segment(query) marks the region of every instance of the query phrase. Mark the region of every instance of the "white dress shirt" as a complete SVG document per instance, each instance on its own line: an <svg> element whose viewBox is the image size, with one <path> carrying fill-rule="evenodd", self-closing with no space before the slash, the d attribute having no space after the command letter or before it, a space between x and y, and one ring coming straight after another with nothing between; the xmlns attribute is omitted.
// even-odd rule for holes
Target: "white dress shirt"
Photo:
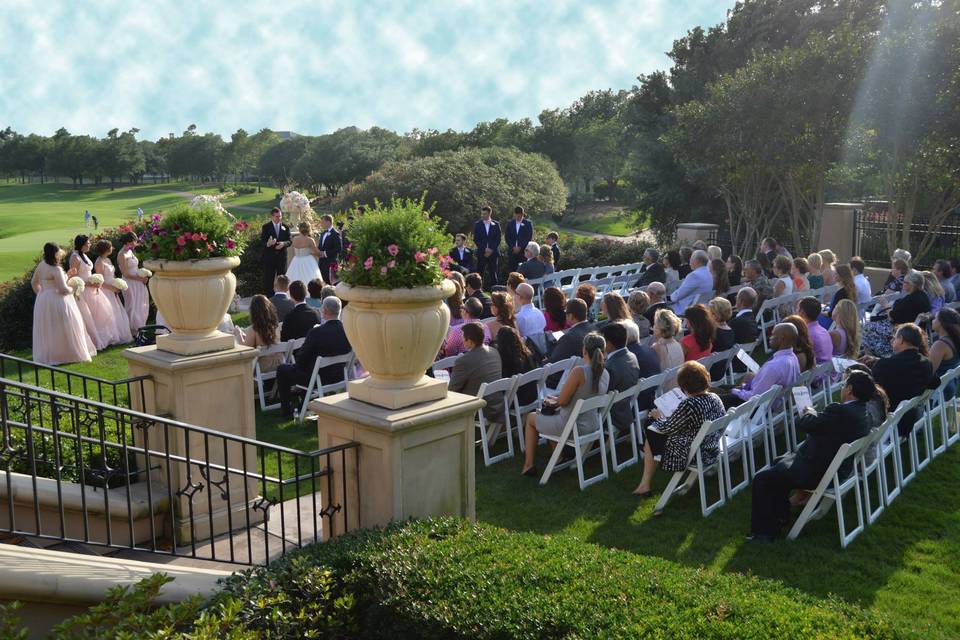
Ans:
<svg viewBox="0 0 960 640"><path fill-rule="evenodd" d="M853 277L857 293L857 304L863 304L869 302L872 297L871 289L868 278L864 274L859 274Z"/></svg>
<svg viewBox="0 0 960 640"><path fill-rule="evenodd" d="M671 296L673 302L672 307L675 313L682 314L687 307L693 305L701 294L709 296L713 294L713 278L709 271L708 267L704 265L694 270L681 281L680 285Z"/></svg>
<svg viewBox="0 0 960 640"><path fill-rule="evenodd" d="M518 331L522 337L526 337L542 333L545 329L546 319L542 312L535 307L531 302L522 306L516 314L515 317Z"/></svg>

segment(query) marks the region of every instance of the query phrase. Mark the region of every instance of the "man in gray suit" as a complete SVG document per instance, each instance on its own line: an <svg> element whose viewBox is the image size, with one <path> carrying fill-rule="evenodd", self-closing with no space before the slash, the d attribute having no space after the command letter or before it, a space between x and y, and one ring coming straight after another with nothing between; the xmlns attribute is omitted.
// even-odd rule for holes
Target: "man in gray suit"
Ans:
<svg viewBox="0 0 960 640"><path fill-rule="evenodd" d="M449 390L475 396L483 383L496 381L502 377L501 361L498 351L484 344L484 330L479 322L469 322L462 325L463 343L467 351L455 362L448 387ZM503 394L497 394L487 398L487 404L484 410L484 415L488 422L504 423Z"/></svg>
<svg viewBox="0 0 960 640"><path fill-rule="evenodd" d="M583 347L583 339L593 328L587 320L588 309L586 303L578 298L573 298L567 302L565 309L566 323L571 326L555 344L548 358L549 362L558 362L573 356L582 357ZM563 373L556 373L547 379L547 386L554 389L558 383Z"/></svg>
<svg viewBox="0 0 960 640"><path fill-rule="evenodd" d="M274 287L275 293L269 299L273 304L277 312L278 319L282 324L288 313L297 305L289 296L289 279L284 273L276 276L274 283Z"/></svg>
<svg viewBox="0 0 960 640"><path fill-rule="evenodd" d="M620 323L609 323L600 330L606 342L606 358L604 368L609 372L609 382L608 391L615 391L619 392L630 388L638 382L640 371L636 356L626 349L627 333L626 327ZM619 432L626 432L630 427L634 418L631 399L627 398L617 403L611 408L611 416L614 425Z"/></svg>

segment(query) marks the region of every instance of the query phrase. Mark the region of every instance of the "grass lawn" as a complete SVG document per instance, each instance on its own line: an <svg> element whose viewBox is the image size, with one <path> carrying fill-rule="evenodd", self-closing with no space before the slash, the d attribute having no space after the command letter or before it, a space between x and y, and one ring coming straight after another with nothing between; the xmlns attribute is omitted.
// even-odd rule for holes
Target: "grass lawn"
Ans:
<svg viewBox="0 0 960 640"><path fill-rule="evenodd" d="M520 457L486 468L477 456L476 499L478 520L509 529L548 535L567 535L594 544L662 558L679 566L700 567L709 572L738 572L776 581L822 599L835 597L880 613L890 619L903 634L931 638L960 638L960 494L955 490L960 478L960 447L955 447L931 462L879 518L844 551L839 546L835 513L808 525L797 541L758 545L745 542L751 500L747 489L705 520L701 515L696 490L671 502L661 517L652 516L655 499L640 501L630 493L639 480L640 466L633 466L581 492L574 471L559 472L545 488L520 474ZM280 418L276 412L257 413L257 438L309 452L317 446L316 428L312 421L302 425ZM93 363L72 365L67 368L113 380L126 376L126 362L119 347L102 352ZM669 475L660 472L655 492L665 485ZM284 476L292 472L292 465L284 461ZM539 465L545 464L546 450L540 452ZM276 462L269 462L268 472L276 472Z"/></svg>
<svg viewBox="0 0 960 640"><path fill-rule="evenodd" d="M649 226L649 222L645 218L638 223L636 211L615 207L588 206L579 208L576 213L564 215L562 226L595 233L625 237L630 235Z"/></svg>

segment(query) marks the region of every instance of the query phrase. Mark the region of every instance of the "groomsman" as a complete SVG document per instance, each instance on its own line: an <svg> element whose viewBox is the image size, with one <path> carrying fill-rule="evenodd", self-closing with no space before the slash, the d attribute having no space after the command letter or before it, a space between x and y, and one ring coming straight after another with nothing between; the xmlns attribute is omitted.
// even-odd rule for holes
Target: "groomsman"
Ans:
<svg viewBox="0 0 960 640"><path fill-rule="evenodd" d="M524 262L524 252L529 242L533 241L533 226L531 221L526 218L524 208L518 205L514 211L514 220L506 225L505 236L508 252L508 272L516 271L520 263Z"/></svg>
<svg viewBox="0 0 960 640"><path fill-rule="evenodd" d="M320 218L321 231L318 246L320 253L318 262L321 274L326 283L333 283L339 256L343 248L342 239L340 234L333 224L333 216L326 214Z"/></svg>
<svg viewBox="0 0 960 640"><path fill-rule="evenodd" d="M455 235L455 247L449 251L449 256L457 266L457 270L465 275L475 270L476 264L473 251L469 248L465 246L466 238L465 234L459 233Z"/></svg>
<svg viewBox="0 0 960 640"><path fill-rule="evenodd" d="M270 298L274 293L274 281L277 275L285 273L287 264L286 255L286 249L291 243L290 228L282 223L282 213L278 207L274 207L271 211L271 220L263 225L261 229L260 240L263 246L261 261L263 265L262 286L263 293Z"/></svg>
<svg viewBox="0 0 960 640"><path fill-rule="evenodd" d="M474 223L473 236L477 254L477 269L481 276L488 273L488 287L499 284L499 265L501 234L500 225L492 219L492 209L488 206L481 208L481 219Z"/></svg>

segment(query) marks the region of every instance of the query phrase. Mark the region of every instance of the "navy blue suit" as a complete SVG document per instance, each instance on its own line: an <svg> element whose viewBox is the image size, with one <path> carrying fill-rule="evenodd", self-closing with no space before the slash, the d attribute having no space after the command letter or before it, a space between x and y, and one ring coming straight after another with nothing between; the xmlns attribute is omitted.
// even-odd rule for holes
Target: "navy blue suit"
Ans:
<svg viewBox="0 0 960 640"><path fill-rule="evenodd" d="M505 236L508 253L508 261L509 271L516 271L519 264L525 260L524 251L528 243L532 241L533 237L533 226L531 221L525 218L522 222L518 233L515 219L505 223ZM516 252L512 251L516 247L520 249Z"/></svg>
<svg viewBox="0 0 960 640"><path fill-rule="evenodd" d="M482 219L474 223L473 237L476 248L477 266L477 271L482 277L486 272L488 276L487 286L490 287L499 284L499 248L501 240L501 232L499 224L491 218L489 233L486 229ZM491 251L491 255L486 257L485 252L488 247Z"/></svg>
<svg viewBox="0 0 960 640"><path fill-rule="evenodd" d="M476 263L473 250L465 246L463 248L463 258L460 257L460 250L456 247L452 248L448 254L458 268L461 273L466 274L474 272L476 267Z"/></svg>

